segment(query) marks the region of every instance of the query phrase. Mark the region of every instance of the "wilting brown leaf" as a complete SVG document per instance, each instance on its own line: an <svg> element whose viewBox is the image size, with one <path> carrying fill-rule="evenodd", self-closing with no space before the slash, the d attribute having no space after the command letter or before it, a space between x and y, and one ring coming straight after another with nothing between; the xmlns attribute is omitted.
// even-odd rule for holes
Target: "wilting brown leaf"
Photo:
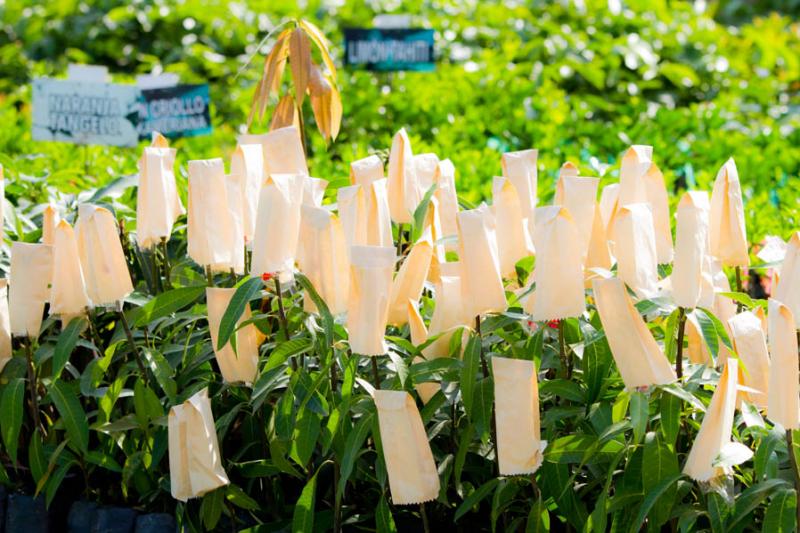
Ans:
<svg viewBox="0 0 800 533"><path fill-rule="evenodd" d="M297 124L299 121L297 115L297 110L293 96L290 94L282 96L273 113L270 129L272 130Z"/></svg>
<svg viewBox="0 0 800 533"><path fill-rule="evenodd" d="M337 77L337 73L335 65L330 56L327 40L317 26L306 20L301 20L299 24L304 28L317 47L334 83L336 83Z"/></svg>
<svg viewBox="0 0 800 533"><path fill-rule="evenodd" d="M343 112L340 94L335 84L331 84L330 122L331 126L331 137L334 141L336 139L340 130L341 123Z"/></svg>
<svg viewBox="0 0 800 533"><path fill-rule="evenodd" d="M301 27L297 27L293 31L290 38L289 47L289 55L290 63L295 90L295 98L299 106L302 106L308 84L309 72L311 64L311 56L309 40L305 32Z"/></svg>

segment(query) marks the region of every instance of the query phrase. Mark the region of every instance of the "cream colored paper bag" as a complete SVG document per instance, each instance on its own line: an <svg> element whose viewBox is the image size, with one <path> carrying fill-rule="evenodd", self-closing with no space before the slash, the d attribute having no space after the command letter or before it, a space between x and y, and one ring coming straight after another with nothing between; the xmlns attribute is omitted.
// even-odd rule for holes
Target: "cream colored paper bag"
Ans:
<svg viewBox="0 0 800 533"><path fill-rule="evenodd" d="M614 254L617 260L619 277L634 291L639 299L654 297L658 291L658 275L655 236L651 211L648 204L638 203L620 206L615 218L614 245Z"/></svg>
<svg viewBox="0 0 800 533"><path fill-rule="evenodd" d="M436 181L436 175L438 171L439 159L435 153L416 154L413 158L416 176L420 194L424 195Z"/></svg>
<svg viewBox="0 0 800 533"><path fill-rule="evenodd" d="M348 245L393 246L391 222L386 188L387 182L384 178L371 182L368 186L356 185L339 188L337 192L337 199L338 209Z"/></svg>
<svg viewBox="0 0 800 533"><path fill-rule="evenodd" d="M89 204L81 204L79 208L79 216L75 229L82 270L89 299L97 306L113 305L121 301L133 291L133 286L125 257L117 230L116 220L109 210Z"/></svg>
<svg viewBox="0 0 800 533"><path fill-rule="evenodd" d="M685 331L687 340L689 360L694 364L704 364L712 367L712 360L704 339L703 339L698 319L693 311L686 314Z"/></svg>
<svg viewBox="0 0 800 533"><path fill-rule="evenodd" d="M229 268L239 275L244 274L245 264L245 252L246 242L244 223L244 206L241 201L241 188L243 184L236 176L225 176L225 182L228 205L228 214L231 227L232 235L228 245L230 256L230 263Z"/></svg>
<svg viewBox="0 0 800 533"><path fill-rule="evenodd" d="M654 162L644 177L645 189L647 201L650 205L652 210L656 240L656 244L658 263L665 264L672 262L673 258L673 246L670 222L669 197L664 181L663 174Z"/></svg>
<svg viewBox="0 0 800 533"><path fill-rule="evenodd" d="M685 308L695 308L701 300L703 285L703 272L709 250L708 245L708 212L709 208L708 193L701 191L690 191L683 195L677 208L676 243L674 263L671 277L672 293L675 304Z"/></svg>
<svg viewBox="0 0 800 533"><path fill-rule="evenodd" d="M782 264L780 268L778 282L774 292L774 298L783 303L791 310L794 316L796 329L800 329L800 232L794 232L787 243L786 250Z"/></svg>
<svg viewBox="0 0 800 533"><path fill-rule="evenodd" d="M350 185L352 186L340 187L337 191L337 205L339 217L341 221L348 254L349 255L352 246L359 245L366 245L367 241L367 225L366 196L364 192L364 188L359 185Z"/></svg>
<svg viewBox="0 0 800 533"><path fill-rule="evenodd" d="M450 356L450 344L453 334L465 327L471 327L474 317L470 316L465 308L461 277L450 272L446 268L442 268L442 273L435 287L435 307L430 323L429 336L441 335L422 351L427 359ZM460 266L456 263L445 263L448 268L452 265Z"/></svg>
<svg viewBox="0 0 800 533"><path fill-rule="evenodd" d="M619 186L618 182L604 186L601 192L599 204L600 212L603 222L610 239L613 226L613 221L618 210Z"/></svg>
<svg viewBox="0 0 800 533"><path fill-rule="evenodd" d="M234 237L234 230L229 205L223 162L219 157L215 159L189 161L187 237L187 253L201 267L211 267L213 271L227 272L233 265L231 254L231 243Z"/></svg>
<svg viewBox="0 0 800 533"><path fill-rule="evenodd" d="M457 217L459 228L459 253L462 272L462 287L465 305L471 317L490 312L503 312L507 305L500 269L495 228L493 218L489 209L484 203L479 208L459 212Z"/></svg>
<svg viewBox="0 0 800 533"><path fill-rule="evenodd" d="M307 164L299 131L294 125L273 130L263 135L261 142L263 150L265 176L281 174L309 175Z"/></svg>
<svg viewBox="0 0 800 533"><path fill-rule="evenodd" d="M546 442L541 440L537 376L534 362L530 361L493 356L491 360L494 381L497 451L500 475L524 475L534 473L541 465Z"/></svg>
<svg viewBox="0 0 800 533"><path fill-rule="evenodd" d="M495 220L500 269L501 275L506 278L511 278L516 276L515 266L518 261L527 256L532 255L533 247L528 230L527 220L523 218L520 201L517 191L509 179L501 177L493 177L493 202L492 209Z"/></svg>
<svg viewBox="0 0 800 533"><path fill-rule="evenodd" d="M142 248L150 248L156 245L163 239L169 239L175 220L185 212L178 193L175 178L174 169L176 150L165 147L147 147L138 163L139 171L139 182L137 192L137 243Z"/></svg>
<svg viewBox="0 0 800 533"><path fill-rule="evenodd" d="M48 204L45 208L42 215L42 243L49 245L54 245L54 237L55 229L60 219L56 206L52 204Z"/></svg>
<svg viewBox="0 0 800 533"><path fill-rule="evenodd" d="M189 499L199 497L213 490L230 483L223 467L215 426L207 389L203 389L182 404L171 407L168 418L168 443L171 492L173 498L185 502Z"/></svg>
<svg viewBox="0 0 800 533"><path fill-rule="evenodd" d="M14 241L11 247L11 252L9 304L11 331L12 335L38 338L43 316L44 306L50 295L49 285L53 277L53 268L54 250L52 245L26 243Z"/></svg>
<svg viewBox="0 0 800 533"><path fill-rule="evenodd" d="M742 196L738 173L734 160L730 158L722 167L717 175L712 192L710 214L710 236L711 254L727 266L749 266L749 257Z"/></svg>
<svg viewBox="0 0 800 533"><path fill-rule="evenodd" d="M785 429L800 429L800 378L798 374L798 344L794 318L790 309L778 300L770 299L768 305L770 368L767 415L772 422L781 425Z"/></svg>
<svg viewBox="0 0 800 533"><path fill-rule="evenodd" d="M11 358L13 353L10 320L7 279L0 277L0 373Z"/></svg>
<svg viewBox="0 0 800 533"><path fill-rule="evenodd" d="M421 315L418 309L418 303L410 299L407 303L408 322L411 341L416 347L426 342L428 338L428 333ZM422 404L427 404L430 399L441 389L440 384L436 382L421 382L415 384L415 389L424 403ZM411 363L415 364L425 362L425 358L416 355Z"/></svg>
<svg viewBox="0 0 800 533"><path fill-rule="evenodd" d="M388 185L387 189L391 220L399 224L412 223L413 213L421 200L424 193L420 188L418 183L411 144L405 129L400 129L393 138L389 160L388 173Z"/></svg>
<svg viewBox="0 0 800 533"><path fill-rule="evenodd" d="M366 187L376 180L384 179L384 170L382 160L376 155L372 155L365 158L357 160L351 163L350 182L353 185L359 185Z"/></svg>
<svg viewBox="0 0 800 533"><path fill-rule="evenodd" d="M734 420L737 392L738 368L738 360L730 358L724 368L712 397L711 402L703 418L701 426L690 451L682 472L697 481L707 482L719 477L732 474L730 467L713 465L725 446L731 443L732 427Z"/></svg>
<svg viewBox="0 0 800 533"><path fill-rule="evenodd" d="M531 149L521 151L504 153L502 157L502 164L503 176L509 179L517 191L522 211L523 218L533 221L535 215L534 211L537 204L538 170L537 166L538 150Z"/></svg>
<svg viewBox="0 0 800 533"><path fill-rule="evenodd" d="M419 301L431 262L433 251L432 240L430 231L426 231L414 245L402 265L392 283L388 321L392 325L401 326L406 323L408 315L408 300Z"/></svg>
<svg viewBox="0 0 800 533"><path fill-rule="evenodd" d="M595 205L593 222L585 264L584 272L584 276L587 281L587 287L589 287L588 281L594 277L590 269L598 269L610 270L612 265L607 235L600 210L599 205Z"/></svg>
<svg viewBox="0 0 800 533"><path fill-rule="evenodd" d="M236 353L229 342L224 345L222 349L217 350L219 329L222 318L236 290L235 288L228 288L206 287L206 296L209 328L211 336L211 342L223 379L227 383L244 383L251 386L257 375L259 350L256 327L252 324L240 327L241 323L251 318L251 312L248 304L236 325Z"/></svg>
<svg viewBox="0 0 800 533"><path fill-rule="evenodd" d="M558 179L556 197L554 205L561 205L568 210L573 219L578 236L582 260L584 263L587 256L592 233L599 178L580 177L576 175L563 175Z"/></svg>
<svg viewBox="0 0 800 533"><path fill-rule="evenodd" d="M278 274L281 282L289 282L293 280L293 272L299 237L303 191L303 176L297 175L274 174L268 177L260 192L258 211L253 247L251 274L257 276L267 273Z"/></svg>
<svg viewBox="0 0 800 533"><path fill-rule="evenodd" d="M542 321L581 316L585 311L584 280L580 244L574 220L566 208L559 206L549 206L536 209L536 217L534 242L537 252L537 261L535 267L535 276L536 288L534 297L527 302L532 303L527 309L531 314L531 320Z"/></svg>
<svg viewBox="0 0 800 533"><path fill-rule="evenodd" d="M307 176L303 176L303 204L317 207L321 207L324 197L325 191L329 183L328 181L320 178L311 177Z"/></svg>
<svg viewBox="0 0 800 533"><path fill-rule="evenodd" d="M300 244L302 261L298 262L300 270L305 274L333 315L340 314L346 311L350 280L349 271L349 263L344 234L340 220L332 213L326 209L303 204L300 237ZM317 312L317 308L306 293L304 299L304 309L308 312Z"/></svg>
<svg viewBox="0 0 800 533"><path fill-rule="evenodd" d="M354 354L374 356L383 355L388 353L384 338L388 317L396 250L392 247L362 246L353 246L351 250L350 284L349 299L347 309L347 326L351 350Z"/></svg>
<svg viewBox="0 0 800 533"><path fill-rule="evenodd" d="M597 279L593 280L593 293L599 315L614 358L627 390L633 390L639 387L667 384L676 380L676 375L643 319L636 309L627 293L624 283L618 278Z"/></svg>
<svg viewBox="0 0 800 533"><path fill-rule="evenodd" d="M231 171L231 177L239 183L243 216L242 220L245 239L248 243L252 241L254 234L257 215L258 202L260 190L265 179L263 163L263 152L260 144L238 144L231 157L230 167Z"/></svg>
<svg viewBox="0 0 800 533"><path fill-rule="evenodd" d="M50 314L59 316L63 324L67 324L72 318L85 314L86 308L92 305L87 293L80 258L77 241L74 230L66 220L61 220L56 228L54 238L53 265L50 298Z"/></svg>
<svg viewBox="0 0 800 533"><path fill-rule="evenodd" d="M632 145L625 153L622 159L620 173L619 204L623 206L628 204L645 203L648 201L646 189L646 183L645 176L650 169L652 164L652 156L653 150L652 146L642 145Z"/></svg>
<svg viewBox="0 0 800 533"><path fill-rule="evenodd" d="M437 188L434 194L434 198L438 201L439 207L439 217L442 227L442 233L444 237L456 236L458 233L458 227L457 216L459 209L455 179L455 169L452 163L448 158L439 162L436 176ZM454 238L453 242L446 244L446 251L457 251L457 246Z"/></svg>
<svg viewBox="0 0 800 533"><path fill-rule="evenodd" d="M440 484L437 470L424 426L413 398L405 391L376 390L373 395L378 414L380 434L393 504L398 505L407 505L420 503L432 500L438 496Z"/></svg>
<svg viewBox="0 0 800 533"><path fill-rule="evenodd" d="M733 345L744 366L743 385L760 392L743 392L743 397L760 408L767 408L770 370L770 363L765 334L761 328L761 321L754 313L747 311L741 313L730 319L728 323L732 336Z"/></svg>

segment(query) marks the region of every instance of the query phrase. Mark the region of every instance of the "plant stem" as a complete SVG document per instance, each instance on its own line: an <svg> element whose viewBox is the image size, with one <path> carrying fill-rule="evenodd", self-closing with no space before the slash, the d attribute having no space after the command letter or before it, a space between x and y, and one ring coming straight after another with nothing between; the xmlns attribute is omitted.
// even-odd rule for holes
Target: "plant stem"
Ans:
<svg viewBox="0 0 800 533"><path fill-rule="evenodd" d="M426 511L425 504L424 502L419 504L419 507L422 520L424 533L430 533L430 528Z"/></svg>
<svg viewBox="0 0 800 533"><path fill-rule="evenodd" d="M232 283L232 286L235 286L237 282L237 276L235 272L233 267L231 267L229 271Z"/></svg>
<svg viewBox="0 0 800 533"><path fill-rule="evenodd" d="M565 321L562 319L558 321L558 331L559 353L559 357L563 366L566 379L571 379L571 366L567 359L567 355L564 332L564 327Z"/></svg>
<svg viewBox="0 0 800 533"><path fill-rule="evenodd" d="M212 287L214 286L214 280L212 271L210 266L206 266L205 269L206 278L207 282L207 286Z"/></svg>
<svg viewBox="0 0 800 533"><path fill-rule="evenodd" d="M480 354L480 358L482 370L485 378L489 376L488 366L484 354L482 343L481 320L480 314L475 317L475 328L477 335L479 344Z"/></svg>
<svg viewBox="0 0 800 533"><path fill-rule="evenodd" d="M102 352L102 342L96 327L95 322L97 315L96 313L92 313L88 306L86 309L86 314L90 332L93 341L96 347L95 354L99 357Z"/></svg>
<svg viewBox="0 0 800 533"><path fill-rule="evenodd" d="M342 503L338 488L340 476L340 467L338 461L334 460L334 478L333 482L334 500L333 533L341 533L341 503Z"/></svg>
<svg viewBox="0 0 800 533"><path fill-rule="evenodd" d="M376 389L380 389L380 378L379 369L377 361L377 356L370 356L373 374L373 382Z"/></svg>
<svg viewBox="0 0 800 533"><path fill-rule="evenodd" d="M743 290L742 280L741 273L741 266L735 266L735 270L736 282L737 292L741 293ZM737 300L737 313L740 313L742 310L742 303ZM797 507L800 508L800 506Z"/></svg>
<svg viewBox="0 0 800 533"><path fill-rule="evenodd" d="M398 257L402 256L403 246L403 224L399 222L398 227L397 249L396 253Z"/></svg>
<svg viewBox="0 0 800 533"><path fill-rule="evenodd" d="M278 306L279 318L281 330L283 333L284 341L288 341L289 337L288 324L283 303L282 296L281 286L278 273L273 278L275 283L276 295ZM292 369L297 372L298 369L298 364L295 356L291 356L291 361Z"/></svg>
<svg viewBox="0 0 800 533"><path fill-rule="evenodd" d="M140 354L136 345L134 339L130 326L122 310L118 308L117 314L121 322L128 341L130 352L133 354L142 377L146 386L148 383L148 376Z"/></svg>
<svg viewBox="0 0 800 533"><path fill-rule="evenodd" d="M677 345L675 367L677 378L681 380L683 373L683 347L685 331L686 311L684 307L679 307L679 317L677 341Z"/></svg>
<svg viewBox="0 0 800 533"><path fill-rule="evenodd" d="M163 236L160 241L163 259L164 277L164 289L171 289L171 266L168 255L167 238Z"/></svg>
<svg viewBox="0 0 800 533"><path fill-rule="evenodd" d="M155 246L152 248L151 257L152 261L151 268L151 273L153 280L154 294L160 292L161 287L160 280L158 262L158 256L157 249Z"/></svg>
<svg viewBox="0 0 800 533"><path fill-rule="evenodd" d="M794 481L796 493L800 495L800 471L794 451L793 440L793 434L791 429L786 429L786 435L787 445L790 461L794 475ZM797 524L800 524L800 505L798 505L796 511L797 515L796 516Z"/></svg>
<svg viewBox="0 0 800 533"><path fill-rule="evenodd" d="M29 338L27 343L25 343L25 347L27 362L27 369L30 398L30 402L29 406L31 411L31 416L35 426L44 437L47 434L45 429L41 422L39 411L36 374L33 359L32 340Z"/></svg>
<svg viewBox="0 0 800 533"><path fill-rule="evenodd" d="M305 124L304 120L302 107L299 102L296 106L298 117L299 127L299 131L302 143L304 153L308 158L308 151L305 132Z"/></svg>

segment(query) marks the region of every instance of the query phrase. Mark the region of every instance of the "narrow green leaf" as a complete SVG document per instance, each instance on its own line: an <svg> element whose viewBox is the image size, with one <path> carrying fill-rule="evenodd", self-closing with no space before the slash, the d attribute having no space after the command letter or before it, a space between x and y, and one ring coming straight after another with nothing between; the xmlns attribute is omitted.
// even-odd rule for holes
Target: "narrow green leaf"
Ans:
<svg viewBox="0 0 800 533"><path fill-rule="evenodd" d="M644 500L643 500L638 513L630 529L630 533L635 533L640 530L651 509L658 499L668 491L682 476L681 474L674 474L658 483L650 492L646 493Z"/></svg>
<svg viewBox="0 0 800 533"><path fill-rule="evenodd" d="M53 369L53 379L59 378L61 373L74 349L81 334L89 324L81 317L72 319L69 323L59 335L55 348L52 361ZM102 346L97 348L102 351Z"/></svg>
<svg viewBox="0 0 800 533"><path fill-rule="evenodd" d="M733 530L735 526L744 520L773 492L779 488L789 488L789 484L784 479L769 479L750 487L742 492L738 497L735 502L731 517L726 525L726 529L729 531Z"/></svg>
<svg viewBox="0 0 800 533"><path fill-rule="evenodd" d="M214 530L221 516L224 502L224 489L220 488L212 491L203 496L200 508L200 515L202 519L204 527L208 531Z"/></svg>
<svg viewBox="0 0 800 533"><path fill-rule="evenodd" d="M85 455L88 450L89 430L87 417L81 406L77 396L71 386L61 380L57 380L52 383L49 394L59 413L66 429L67 435L74 445Z"/></svg>
<svg viewBox="0 0 800 533"><path fill-rule="evenodd" d="M22 378L15 378L5 385L0 402L0 430L2 430L2 436L3 442L11 458L13 463L16 463L19 440L23 418L23 413L25 389L25 380Z"/></svg>
<svg viewBox="0 0 800 533"><path fill-rule="evenodd" d="M643 450L642 473L642 486L646 495L655 488L659 482L679 473L678 460L676 455L661 441L659 433L649 432L646 436ZM662 525L669 519L671 510L674 504L677 493L677 486L673 485L666 489L663 495L657 500L648 516L651 524L655 527Z"/></svg>
<svg viewBox="0 0 800 533"><path fill-rule="evenodd" d="M227 307L220 321L217 343L217 349L220 350L228 343L236 328L236 324L242 316L249 301L255 297L263 288L263 283L261 279L253 277L248 279L239 285L231 298Z"/></svg>
<svg viewBox="0 0 800 533"><path fill-rule="evenodd" d="M482 500L492 492L500 481L498 477L485 483L468 496L457 509L454 517L454 521L457 521L468 512Z"/></svg>
<svg viewBox="0 0 800 533"><path fill-rule="evenodd" d="M630 414L634 435L634 443L638 444L644 435L647 426L649 415L649 406L648 397L639 391L631 393L630 408Z"/></svg>
<svg viewBox="0 0 800 533"><path fill-rule="evenodd" d="M308 481L304 487L299 498L296 502L293 515L292 528L292 533L303 533L313 531L314 523L314 513L318 470Z"/></svg>
<svg viewBox="0 0 800 533"><path fill-rule="evenodd" d="M666 394L662 393L660 398L661 424L660 428L666 444L670 445L674 445L676 441L680 427L680 418L682 406L682 402L680 398L671 394Z"/></svg>
<svg viewBox="0 0 800 533"><path fill-rule="evenodd" d="M205 286L193 286L174 289L162 293L155 297L144 305L129 312L129 319L133 327L142 327L147 325L158 319L165 317L193 303L205 293Z"/></svg>
<svg viewBox="0 0 800 533"><path fill-rule="evenodd" d="M434 182L427 191L413 213L413 218L414 222L412 230L412 242L416 242L421 237L430 202L433 195L438 185Z"/></svg>
<svg viewBox="0 0 800 533"><path fill-rule="evenodd" d="M321 429L321 417L316 413L309 409L299 410L292 437L291 451L290 455L302 468L306 468L316 445Z"/></svg>
<svg viewBox="0 0 800 533"><path fill-rule="evenodd" d="M473 393L480 363L480 338L475 335L470 337L464 352L463 365L460 380L461 395L465 410L471 417L473 402Z"/></svg>
<svg viewBox="0 0 800 533"><path fill-rule="evenodd" d="M339 484L337 490L340 497L344 494L344 490L351 474L356 460L361 450L362 445L369 433L375 412L373 411L363 416L356 424L354 428L348 433L341 463Z"/></svg>
<svg viewBox="0 0 800 533"><path fill-rule="evenodd" d="M382 495L377 508L375 516L376 524L377 533L396 533L397 529L389 506L385 495Z"/></svg>
<svg viewBox="0 0 800 533"><path fill-rule="evenodd" d="M797 496L795 490L782 490L773 496L765 515L762 530L763 533L790 533L795 531Z"/></svg>

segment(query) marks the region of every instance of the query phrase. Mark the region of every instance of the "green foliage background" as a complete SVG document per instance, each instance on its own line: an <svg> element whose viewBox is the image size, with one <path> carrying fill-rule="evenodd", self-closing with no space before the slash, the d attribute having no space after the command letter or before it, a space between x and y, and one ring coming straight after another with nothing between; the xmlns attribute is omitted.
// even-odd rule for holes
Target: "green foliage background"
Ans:
<svg viewBox="0 0 800 533"><path fill-rule="evenodd" d="M31 142L29 132L30 78L64 73L68 61L106 64L120 81L159 68L180 74L185 82L209 81L215 109L213 137L179 141L180 160L229 154L243 125L263 56L257 56L246 70L241 68L268 31L287 16L305 16L319 25L333 43L334 55L342 53L341 28L369 25L375 13L413 13L415 23L436 29L439 64L435 74L378 74L340 70L345 119L339 140L328 149L314 136L312 172L333 182L348 176L348 161L389 147L391 135L403 125L410 130L416 152L432 151L455 162L460 193L472 201L488 195L492 176L499 173L500 152L536 146L540 152L540 196L548 199L559 166L568 159L580 165L583 174L615 177L619 154L630 144L653 144L657 161L672 188L707 188L725 158L736 157L748 205L748 228L756 243L766 232L785 236L797 223L797 176L800 169L798 99L800 87L800 31L792 15L797 13L796 2L711 2L699 9L688 2L593 0L551 2L405 1L291 2L165 1L67 0L45 3L19 0L0 7L4 24L0 39L0 120L0 158L11 171L37 176L51 173L50 185L73 192L86 183L83 151L74 147ZM136 150L93 147L90 151L90 182L100 184L117 175L135 173Z"/></svg>

